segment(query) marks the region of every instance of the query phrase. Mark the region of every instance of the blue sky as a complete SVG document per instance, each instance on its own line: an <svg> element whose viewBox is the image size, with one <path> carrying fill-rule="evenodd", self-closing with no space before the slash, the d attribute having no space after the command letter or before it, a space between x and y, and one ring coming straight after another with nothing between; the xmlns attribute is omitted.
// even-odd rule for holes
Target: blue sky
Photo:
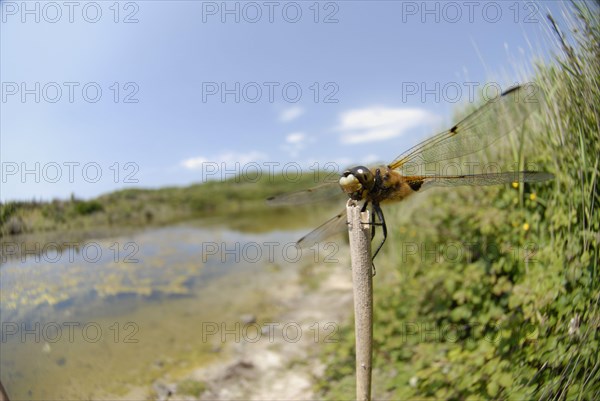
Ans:
<svg viewBox="0 0 600 401"><path fill-rule="evenodd" d="M184 185L227 176L223 171L213 172L215 167L243 173L245 166L280 169L284 166L308 168L334 163L341 168L353 164L390 160L411 145L452 123L451 114L458 104L470 102L472 90L504 88L522 81L533 72L533 59L547 59L555 41L545 19L548 8L560 22L562 2L395 2L391 1L287 2L106 1L90 2L1 2L0 59L1 96L0 113L1 200L68 198L72 193L84 199L124 187L153 187Z"/></svg>

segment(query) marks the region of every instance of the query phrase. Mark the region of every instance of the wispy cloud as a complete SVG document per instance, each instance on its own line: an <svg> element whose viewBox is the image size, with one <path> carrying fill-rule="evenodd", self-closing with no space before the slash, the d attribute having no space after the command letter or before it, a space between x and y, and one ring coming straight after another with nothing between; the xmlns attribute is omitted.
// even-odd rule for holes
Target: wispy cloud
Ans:
<svg viewBox="0 0 600 401"><path fill-rule="evenodd" d="M303 143L306 139L306 135L304 133L300 132L295 132L286 136L286 142L292 144L299 144Z"/></svg>
<svg viewBox="0 0 600 401"><path fill-rule="evenodd" d="M288 153L289 156L293 158L297 158L301 150L305 148L307 143L310 139L305 133L301 132L294 132L289 134L285 138L285 144L281 146L282 150Z"/></svg>
<svg viewBox="0 0 600 401"><path fill-rule="evenodd" d="M341 132L340 141L345 144L355 144L386 140L403 135L409 130L420 125L431 124L431 122L437 120L437 116L425 110L417 108L392 108L377 106L351 110L345 112L340 115L340 123L336 129Z"/></svg>
<svg viewBox="0 0 600 401"><path fill-rule="evenodd" d="M181 166L189 170L201 170L205 164L216 164L220 166L225 166L228 168L232 168L238 163L241 165L253 162L258 162L266 159L267 155L261 152L255 151L251 151L244 153L229 151L211 157L205 156L199 156L186 159L180 162Z"/></svg>
<svg viewBox="0 0 600 401"><path fill-rule="evenodd" d="M281 122L289 122L297 118L303 114L305 110L301 107L299 106L293 106L282 111L279 118Z"/></svg>

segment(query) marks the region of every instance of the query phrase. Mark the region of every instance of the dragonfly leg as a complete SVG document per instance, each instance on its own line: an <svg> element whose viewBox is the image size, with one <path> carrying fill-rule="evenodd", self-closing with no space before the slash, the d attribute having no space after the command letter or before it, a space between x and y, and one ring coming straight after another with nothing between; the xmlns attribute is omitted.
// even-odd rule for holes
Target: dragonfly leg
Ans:
<svg viewBox="0 0 600 401"><path fill-rule="evenodd" d="M372 205L371 215L371 220L369 224L370 224L372 228L371 235L372 242L374 238L376 233L376 226L382 226L383 224L382 220L379 217L376 210L376 206ZM377 218L379 218L379 222L376 221Z"/></svg>
<svg viewBox="0 0 600 401"><path fill-rule="evenodd" d="M374 210L375 206L373 204L371 210L371 215L370 219L371 219L370 223L371 227L371 242L375 236L376 232L376 226L380 224L381 223L377 223L376 218L377 217L375 212Z"/></svg>
<svg viewBox="0 0 600 401"><path fill-rule="evenodd" d="M376 257L378 253L381 249L387 238L387 227L386 225L384 216L380 206L377 204L373 203L373 210L376 215L380 221L380 223L376 225L381 225L382 227L383 234L383 238L381 242L373 255L372 260ZM373 227L375 227L375 222L373 222Z"/></svg>

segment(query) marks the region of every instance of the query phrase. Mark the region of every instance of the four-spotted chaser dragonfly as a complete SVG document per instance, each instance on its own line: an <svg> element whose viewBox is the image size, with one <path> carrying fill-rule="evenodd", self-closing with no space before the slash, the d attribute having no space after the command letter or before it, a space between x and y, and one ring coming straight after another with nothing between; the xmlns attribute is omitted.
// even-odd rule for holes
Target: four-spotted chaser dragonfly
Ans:
<svg viewBox="0 0 600 401"><path fill-rule="evenodd" d="M523 124L528 116L539 103L535 86L528 84L511 88L495 98L490 100L451 128L416 145L400 155L388 165L371 169L364 166L353 167L343 172L338 182L331 182L306 190L272 197L266 200L272 205L297 204L321 200L345 193L349 198L362 202L362 212L371 204L371 212L372 238L376 226L382 226L383 239L373 255L373 259L382 247L387 237L387 228L380 204L401 201L413 194L437 186L447 187L462 186L483 186L517 182L537 182L553 179L553 174L543 172L527 171L453 175L433 174L414 174L431 164L456 158L480 151ZM297 244L301 247L308 247L336 233L343 231L346 226L346 212L344 210L299 240Z"/></svg>

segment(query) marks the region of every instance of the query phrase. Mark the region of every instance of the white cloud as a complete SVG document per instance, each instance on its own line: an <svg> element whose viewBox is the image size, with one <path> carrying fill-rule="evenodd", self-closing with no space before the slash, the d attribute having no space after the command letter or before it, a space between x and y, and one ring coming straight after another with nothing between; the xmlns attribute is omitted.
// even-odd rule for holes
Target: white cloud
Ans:
<svg viewBox="0 0 600 401"><path fill-rule="evenodd" d="M284 151L288 153L291 158L297 158L301 150L305 149L306 143L310 139L302 132L295 132L288 134L285 138L286 144L282 145L281 148Z"/></svg>
<svg viewBox="0 0 600 401"><path fill-rule="evenodd" d="M285 122L289 122L297 118L304 113L304 109L302 107L298 106L294 106L284 110L280 115L280 121Z"/></svg>
<svg viewBox="0 0 600 401"><path fill-rule="evenodd" d="M180 164L187 169L192 170L199 169L203 164L208 162L208 159L203 157L196 157L194 158L190 158L182 161Z"/></svg>
<svg viewBox="0 0 600 401"><path fill-rule="evenodd" d="M365 165L369 166L377 164L385 164L380 157L374 154L371 153L364 156L361 161L362 164Z"/></svg>
<svg viewBox="0 0 600 401"><path fill-rule="evenodd" d="M293 144L300 144L305 141L306 137L304 133L300 132L293 132L295 133L288 134L286 137L286 142Z"/></svg>
<svg viewBox="0 0 600 401"><path fill-rule="evenodd" d="M228 152L224 152L213 157L198 156L196 157L186 159L180 162L180 165L189 170L197 170L202 169L205 164L215 164L219 166L224 166L228 169L232 169L235 168L236 164L242 165L253 162L257 162L261 160L265 160L267 156L264 153L256 151L252 151L245 153L235 152L232 151Z"/></svg>
<svg viewBox="0 0 600 401"><path fill-rule="evenodd" d="M341 114L339 123L337 130L341 132L340 141L345 144L354 144L379 141L388 139L403 135L409 130L418 126L431 123L437 121L437 117L433 114L425 110L416 108L398 108L376 107L368 107L370 108L356 109L347 111Z"/></svg>

